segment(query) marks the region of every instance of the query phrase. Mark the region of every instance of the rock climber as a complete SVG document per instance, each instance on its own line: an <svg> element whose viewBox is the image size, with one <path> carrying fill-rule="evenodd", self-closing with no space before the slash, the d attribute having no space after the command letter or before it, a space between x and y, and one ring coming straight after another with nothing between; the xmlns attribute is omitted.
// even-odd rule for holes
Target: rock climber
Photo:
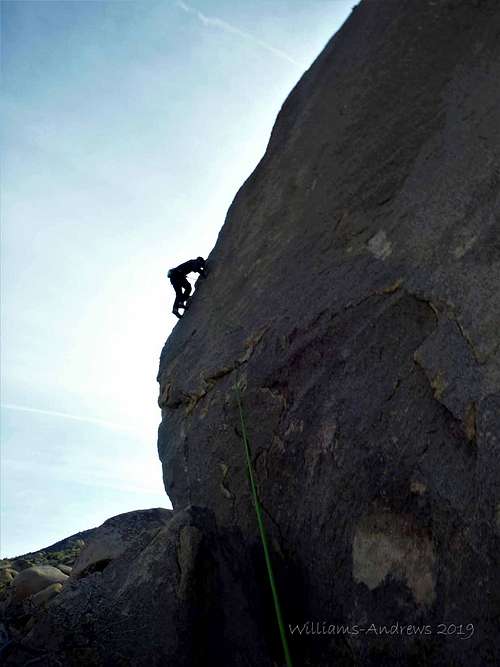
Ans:
<svg viewBox="0 0 500 667"><path fill-rule="evenodd" d="M206 264L203 257L198 257L195 259L189 260L172 269L169 270L167 275L175 291L176 296L172 311L179 319L183 316L179 312L179 308L186 310L188 299L191 293L192 289L191 285L186 277L188 273L195 272L204 278L207 276Z"/></svg>

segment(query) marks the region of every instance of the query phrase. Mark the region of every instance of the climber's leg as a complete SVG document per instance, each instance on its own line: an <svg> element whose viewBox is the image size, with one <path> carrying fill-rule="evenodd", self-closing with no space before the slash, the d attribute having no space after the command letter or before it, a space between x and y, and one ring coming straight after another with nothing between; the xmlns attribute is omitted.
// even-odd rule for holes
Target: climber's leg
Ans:
<svg viewBox="0 0 500 667"><path fill-rule="evenodd" d="M189 282L185 277L184 280L180 283L181 295L180 300L179 307L186 309L187 307L188 300L192 290L191 284Z"/></svg>
<svg viewBox="0 0 500 667"><path fill-rule="evenodd" d="M178 317L179 318L181 318L181 314L179 312L179 307L183 307L182 296L178 294L177 293L173 306L172 313Z"/></svg>
<svg viewBox="0 0 500 667"><path fill-rule="evenodd" d="M187 302L192 290L191 284L183 274L179 275L170 276L171 283L175 291L176 295L172 311L179 319L183 316L179 312L179 308L187 309Z"/></svg>
<svg viewBox="0 0 500 667"><path fill-rule="evenodd" d="M175 291L176 297L173 306L172 313L179 318L181 317L178 309L181 307L184 307L183 281L177 278L171 279L171 283Z"/></svg>
<svg viewBox="0 0 500 667"><path fill-rule="evenodd" d="M191 285L189 282L185 277L182 283L183 293L183 300L186 304L189 297L190 296L192 289Z"/></svg>

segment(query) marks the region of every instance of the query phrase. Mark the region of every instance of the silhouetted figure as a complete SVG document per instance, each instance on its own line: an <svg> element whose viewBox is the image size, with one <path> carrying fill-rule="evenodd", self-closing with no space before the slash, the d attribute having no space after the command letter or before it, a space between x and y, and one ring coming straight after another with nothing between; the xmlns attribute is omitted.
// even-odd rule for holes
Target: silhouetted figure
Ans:
<svg viewBox="0 0 500 667"><path fill-rule="evenodd" d="M203 277L207 276L205 260L202 256L195 259L189 260L174 268L169 270L167 275L175 291L176 296L172 311L178 318L182 317L178 309L180 308L187 309L187 301L191 293L192 289L191 285L185 276L192 272L196 272Z"/></svg>

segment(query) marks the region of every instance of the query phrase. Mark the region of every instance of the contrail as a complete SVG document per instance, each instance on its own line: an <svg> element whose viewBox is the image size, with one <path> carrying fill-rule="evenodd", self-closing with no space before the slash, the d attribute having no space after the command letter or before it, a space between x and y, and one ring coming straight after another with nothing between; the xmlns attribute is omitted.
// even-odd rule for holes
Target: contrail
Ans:
<svg viewBox="0 0 500 667"><path fill-rule="evenodd" d="M198 10L188 5L181 0L177 0L175 4L185 12L196 16L200 22L207 26L215 27L243 38L270 52L276 56L298 67L302 67L302 64L297 61L285 52L257 38L252 34L245 32L234 26L216 17L208 17Z"/></svg>
<svg viewBox="0 0 500 667"><path fill-rule="evenodd" d="M0 407L10 410L26 412L40 414L55 417L68 419L95 424L107 428L115 430L127 431L128 429L122 425L96 418L80 416L62 412L54 411L8 403L2 403Z"/></svg>

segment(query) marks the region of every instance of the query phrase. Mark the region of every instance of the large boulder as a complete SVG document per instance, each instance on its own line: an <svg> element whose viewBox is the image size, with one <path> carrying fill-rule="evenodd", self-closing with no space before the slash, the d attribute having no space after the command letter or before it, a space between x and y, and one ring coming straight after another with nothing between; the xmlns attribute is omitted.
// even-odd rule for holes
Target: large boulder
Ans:
<svg viewBox="0 0 500 667"><path fill-rule="evenodd" d="M294 577L282 583L285 619L292 624L334 624L331 633L294 632L292 649L299 664L429 664L490 665L500 653L500 547L498 527L500 500L500 91L500 5L495 0L363 1L296 86L282 108L263 159L236 196L208 261L210 276L199 284L188 313L176 326L162 352L159 376L162 417L158 443L166 489L176 510L190 503L211 509L220 528L236 527L242 532L241 554L255 542L256 528L240 436L234 385L240 382L260 494L269 529ZM395 623L412 628L401 636L385 635ZM332 632L338 624L351 630L340 636Z"/></svg>

